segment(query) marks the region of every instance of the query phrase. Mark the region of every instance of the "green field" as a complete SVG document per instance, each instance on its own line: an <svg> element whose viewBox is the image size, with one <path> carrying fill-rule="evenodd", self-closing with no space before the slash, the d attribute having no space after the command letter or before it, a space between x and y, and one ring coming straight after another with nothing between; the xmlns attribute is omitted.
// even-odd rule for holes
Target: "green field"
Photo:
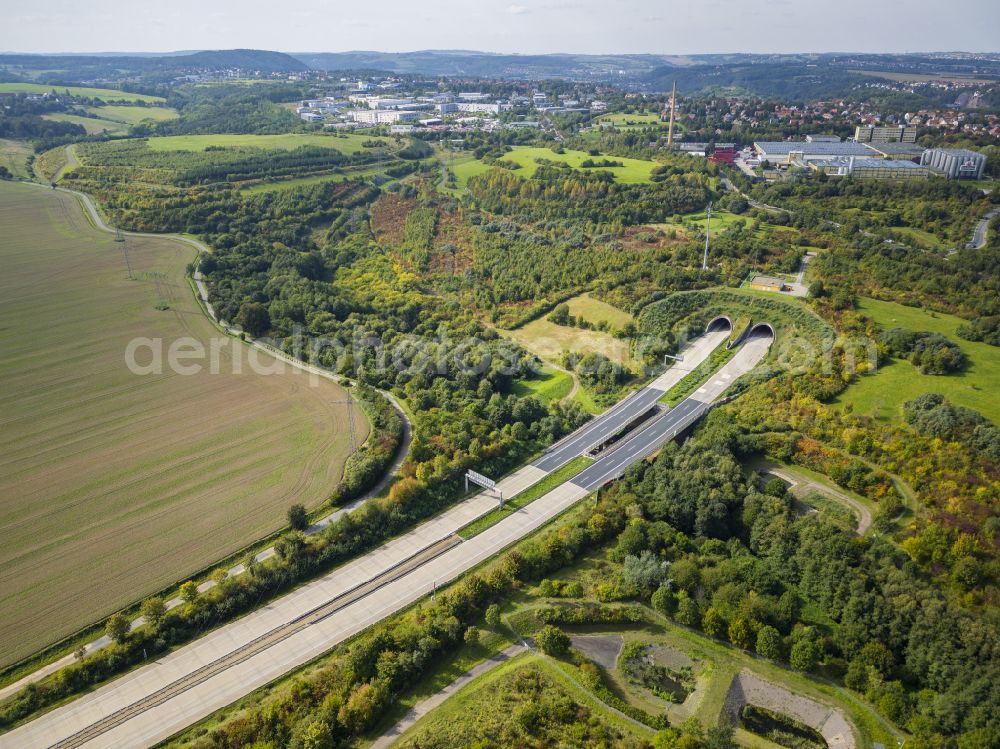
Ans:
<svg viewBox="0 0 1000 749"><path fill-rule="evenodd" d="M123 135L128 133L129 129L128 125L120 122L106 119L86 117L64 113L44 114L43 119L60 122L64 122L81 125L86 131L87 135L97 135L106 132L110 135ZM98 108L92 111L99 111Z"/></svg>
<svg viewBox="0 0 1000 749"><path fill-rule="evenodd" d="M511 338L542 359L560 363L564 350L583 354L596 352L631 369L636 370L638 365L631 355L629 343L605 332L558 325L542 317L516 329L503 331L503 334Z"/></svg>
<svg viewBox="0 0 1000 749"><path fill-rule="evenodd" d="M961 373L941 376L925 375L907 361L896 361L880 366L877 374L862 377L848 388L835 402L840 405L851 404L856 412L873 415L881 419L896 420L901 418L901 407L903 403L927 392L941 393L952 402L978 411L995 423L1000 423L1000 348L959 338L955 332L963 320L953 316L871 299L861 299L858 306L861 312L871 317L885 329L896 327L917 331L927 331L940 333L959 345L970 361L970 366Z"/></svg>
<svg viewBox="0 0 1000 749"><path fill-rule="evenodd" d="M371 136L354 134L344 136L293 133L270 135L236 134L189 135L148 138L149 148L155 151L204 151L207 147L278 149L292 150L302 146L316 146L334 148L346 154L355 153L363 150L363 142L372 140ZM386 138L375 139L386 146L390 143Z"/></svg>
<svg viewBox="0 0 1000 749"><path fill-rule="evenodd" d="M609 304L593 297L588 292L570 299L566 302L571 314L588 322L594 324L605 321L614 329L619 329L629 322L635 320L632 315Z"/></svg>
<svg viewBox="0 0 1000 749"><path fill-rule="evenodd" d="M515 382L513 389L514 394L522 397L527 396L534 396L545 402L563 400L572 390L573 380L571 375L566 372L547 366L543 366L539 376L529 379L520 379Z"/></svg>
<svg viewBox="0 0 1000 749"><path fill-rule="evenodd" d="M892 227L891 232L896 235L903 241L910 240L921 246L933 249L943 249L945 245L940 238L933 234L922 229L914 227Z"/></svg>
<svg viewBox="0 0 1000 749"><path fill-rule="evenodd" d="M41 94L53 92L62 93L67 91L74 96L90 98L99 98L106 101L142 101L150 103L156 103L166 101L160 97L109 89L55 85L11 82L7 83L0 83L0 93L10 92L17 93L36 93Z"/></svg>
<svg viewBox="0 0 1000 749"><path fill-rule="evenodd" d="M307 376L279 365L218 332L202 311L183 273L196 252L187 244L159 238L129 238L127 248L135 280L126 277L122 247L108 234L91 228L74 196L28 185L0 181L0 254L5 272L0 277L0 403L4 425L0 435L0 571L0 666L14 661L196 571L283 526L288 505L298 502L314 508L327 499L339 480L349 451L343 390L324 379L313 388ZM162 339L164 365L172 342L217 348L217 374L203 358L201 371L184 375L165 365L161 374L133 374L126 366L126 346L138 337ZM153 353L141 347L135 360L147 364ZM254 363L280 370L267 375L255 373ZM362 419L360 441L369 428Z"/></svg>
<svg viewBox="0 0 1000 749"><path fill-rule="evenodd" d="M25 178L31 177L27 164L27 160L34 152L31 146L27 142L7 139L0 139L0 164L8 169L14 177Z"/></svg>
<svg viewBox="0 0 1000 749"><path fill-rule="evenodd" d="M175 109L167 107L151 107L116 105L108 105L106 106L88 108L88 111L103 119L131 125L146 121L161 122L175 119L180 116Z"/></svg>
<svg viewBox="0 0 1000 749"><path fill-rule="evenodd" d="M539 158L566 163L575 168L579 168L580 164L587 159L599 161L605 158L623 163L623 167L606 167L594 168L613 173L617 182L628 184L649 183L652 169L657 165L652 161L614 156L601 156L593 157L584 151L568 150L559 155L548 148L523 146L516 146L503 156L503 160L519 163L521 168L511 172L527 179L533 176L538 167L535 159ZM468 160L458 158L449 165L456 176L458 184L456 191L463 192L466 188L468 180L472 177L487 172L492 167L469 156Z"/></svg>

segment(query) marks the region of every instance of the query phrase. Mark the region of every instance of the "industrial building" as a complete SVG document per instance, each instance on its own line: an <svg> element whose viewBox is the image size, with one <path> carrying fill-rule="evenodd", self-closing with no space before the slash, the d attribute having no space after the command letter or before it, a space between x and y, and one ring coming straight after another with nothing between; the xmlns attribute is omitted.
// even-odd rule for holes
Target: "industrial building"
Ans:
<svg viewBox="0 0 1000 749"><path fill-rule="evenodd" d="M736 152L735 151L735 144L731 143L716 143L712 154L709 158L711 161L733 165L735 161Z"/></svg>
<svg viewBox="0 0 1000 749"><path fill-rule="evenodd" d="M876 143L899 142L912 143L916 141L917 130L916 126L856 126L854 141L860 143L869 142Z"/></svg>
<svg viewBox="0 0 1000 749"><path fill-rule="evenodd" d="M412 111L373 109L367 110L353 110L349 113L355 122L370 124L381 124L403 122L413 122L418 120L422 115L418 112Z"/></svg>
<svg viewBox="0 0 1000 749"><path fill-rule="evenodd" d="M809 162L810 168L823 172L831 176L851 176L857 179L870 179L894 181L927 179L929 175L928 169L911 161L894 159L846 157L815 160Z"/></svg>
<svg viewBox="0 0 1000 749"><path fill-rule="evenodd" d="M759 155L761 161L768 161L773 165L790 164L794 162L806 162L841 157L871 157L872 151L859 143L849 142L828 142L778 141L776 142L754 142L754 149Z"/></svg>
<svg viewBox="0 0 1000 749"><path fill-rule="evenodd" d="M865 146L873 151L875 158L897 159L908 160L918 164L920 159L926 149L914 143L889 142L891 143L866 143Z"/></svg>
<svg viewBox="0 0 1000 749"><path fill-rule="evenodd" d="M953 149L937 148L925 151L921 157L921 163L935 173L943 175L950 179L981 179L986 163L986 155L965 149Z"/></svg>
<svg viewBox="0 0 1000 749"><path fill-rule="evenodd" d="M480 101L470 102L463 101L456 104L457 110L462 112L481 113L497 114L503 109L503 105L498 103L478 102Z"/></svg>

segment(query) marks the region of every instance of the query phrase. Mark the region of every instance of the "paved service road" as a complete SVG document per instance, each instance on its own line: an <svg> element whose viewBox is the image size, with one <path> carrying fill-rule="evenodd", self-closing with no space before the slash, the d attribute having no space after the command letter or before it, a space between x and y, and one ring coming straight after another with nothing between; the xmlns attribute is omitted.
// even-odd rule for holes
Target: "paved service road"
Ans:
<svg viewBox="0 0 1000 749"><path fill-rule="evenodd" d="M456 539L454 532L497 506L493 492L482 492L399 537L254 612L224 626L150 664L0 736L0 748L143 747L158 743L263 685L329 651L335 645L413 603L552 520L631 463L651 453L697 417L728 385L765 355L771 338L753 331L741 350L708 382L666 416L626 440L576 478L587 485L566 482L467 541ZM511 498L548 474L531 464L500 481L497 488Z"/></svg>
<svg viewBox="0 0 1000 749"><path fill-rule="evenodd" d="M966 245L970 249L980 249L986 245L986 235L990 220L994 217L1000 214L1000 209L993 209L984 216L977 224L974 230L973 239Z"/></svg>

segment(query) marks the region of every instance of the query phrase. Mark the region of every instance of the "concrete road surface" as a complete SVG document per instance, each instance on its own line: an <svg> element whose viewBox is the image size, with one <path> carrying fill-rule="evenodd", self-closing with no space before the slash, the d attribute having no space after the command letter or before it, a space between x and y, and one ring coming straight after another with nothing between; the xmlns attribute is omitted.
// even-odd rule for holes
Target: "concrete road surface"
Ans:
<svg viewBox="0 0 1000 749"><path fill-rule="evenodd" d="M164 657L1 736L0 747L24 749L47 747L145 747L161 741L261 686L329 651L332 647L411 604L549 522L632 463L648 455L704 413L710 402L765 355L771 339L752 334L738 353L698 391L663 418L633 436L578 475L469 540L461 542L453 533L495 507L497 501L492 492L483 492L363 556ZM546 470L530 464L497 484L508 498L548 475ZM292 626L319 609L324 613L304 626ZM286 632L288 636L274 637L275 632Z"/></svg>

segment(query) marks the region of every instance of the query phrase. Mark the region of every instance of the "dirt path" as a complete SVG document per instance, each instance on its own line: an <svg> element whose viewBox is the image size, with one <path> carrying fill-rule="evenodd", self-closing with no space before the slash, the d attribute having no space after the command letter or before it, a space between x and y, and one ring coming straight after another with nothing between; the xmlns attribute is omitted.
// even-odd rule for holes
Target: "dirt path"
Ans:
<svg viewBox="0 0 1000 749"><path fill-rule="evenodd" d="M754 467L766 472L790 483L792 492L798 496L810 491L818 493L848 507L857 518L857 535L864 535L872 525L873 517L870 509L857 500L842 492L819 482L794 470L781 465L767 461L757 463Z"/></svg>
<svg viewBox="0 0 1000 749"><path fill-rule="evenodd" d="M466 671L434 695L418 703L371 745L368 749L387 749L418 721L472 681L521 653L530 652L529 648L521 644L515 644Z"/></svg>

